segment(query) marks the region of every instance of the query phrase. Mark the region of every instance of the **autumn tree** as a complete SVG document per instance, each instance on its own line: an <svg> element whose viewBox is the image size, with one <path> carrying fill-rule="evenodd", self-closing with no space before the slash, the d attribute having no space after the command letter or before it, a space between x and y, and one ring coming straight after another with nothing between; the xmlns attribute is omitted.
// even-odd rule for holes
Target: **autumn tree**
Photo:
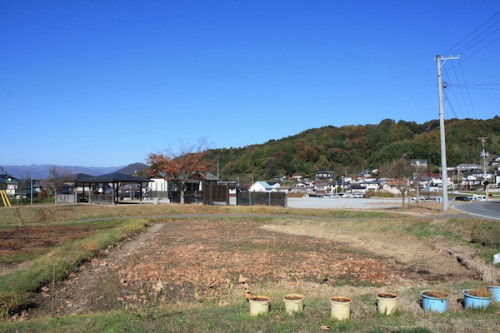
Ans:
<svg viewBox="0 0 500 333"><path fill-rule="evenodd" d="M392 186L394 186L401 192L402 198L402 206L405 207L405 201L406 195L410 187L410 180L415 170L408 160L404 158L400 158L391 162L385 163L379 167L379 171L383 177L390 178L387 183Z"/></svg>
<svg viewBox="0 0 500 333"><path fill-rule="evenodd" d="M147 163L150 167L151 176L156 177L161 177L174 182L177 186L180 192L180 203L184 205L184 194L187 181L193 177L208 170L210 164L203 158L203 154L207 149L207 144L205 140L201 139L196 145L190 145L182 144L179 150L175 151L170 147L166 149L164 153L152 153L148 155Z"/></svg>

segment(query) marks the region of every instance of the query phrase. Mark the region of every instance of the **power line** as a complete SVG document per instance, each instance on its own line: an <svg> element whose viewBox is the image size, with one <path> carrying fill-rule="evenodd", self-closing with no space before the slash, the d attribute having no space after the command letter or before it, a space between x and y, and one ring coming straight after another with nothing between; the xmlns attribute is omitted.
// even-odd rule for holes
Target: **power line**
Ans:
<svg viewBox="0 0 500 333"><path fill-rule="evenodd" d="M465 86L468 98L474 115L476 115L474 104L472 100L465 76L460 60L460 58L458 61L460 70Z"/></svg>
<svg viewBox="0 0 500 333"><path fill-rule="evenodd" d="M466 40L490 21L498 15L500 14L500 10L499 10L478 27L468 34L458 42L445 52L442 54L448 54L463 42ZM483 32L480 34L481 35Z"/></svg>
<svg viewBox="0 0 500 333"><path fill-rule="evenodd" d="M467 47L466 46L472 42L473 41L471 41L462 47L463 48L456 52L459 53L465 53L480 43L485 40L496 32L500 30L500 27L497 27L497 28L484 37L479 40L473 44ZM500 22L500 20L499 20L495 22L495 24L499 22ZM480 35L476 36L479 37Z"/></svg>
<svg viewBox="0 0 500 333"><path fill-rule="evenodd" d="M468 87L468 89L481 90L496 91L500 91L500 87L496 88L492 87L486 87L479 85L473 85L469 84ZM459 87L463 87L466 85L460 84L448 84L448 87L456 87L461 88Z"/></svg>
<svg viewBox="0 0 500 333"><path fill-rule="evenodd" d="M455 117L455 118L459 118L456 113L454 108L453 105L448 97L447 93L446 92L445 90L444 95L446 100L448 104L449 105L452 112Z"/></svg>

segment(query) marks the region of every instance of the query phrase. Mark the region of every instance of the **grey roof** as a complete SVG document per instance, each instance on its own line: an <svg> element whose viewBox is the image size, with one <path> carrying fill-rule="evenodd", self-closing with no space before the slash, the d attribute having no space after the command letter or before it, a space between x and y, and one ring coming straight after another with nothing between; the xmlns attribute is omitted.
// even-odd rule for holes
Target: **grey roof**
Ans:
<svg viewBox="0 0 500 333"><path fill-rule="evenodd" d="M220 178L216 176L209 172L206 172L204 179L208 181L219 181L220 179Z"/></svg>
<svg viewBox="0 0 500 333"><path fill-rule="evenodd" d="M99 176L95 176L81 177L74 181L82 183L106 183L127 182L134 183L149 182L149 178L142 178L129 175L116 172Z"/></svg>

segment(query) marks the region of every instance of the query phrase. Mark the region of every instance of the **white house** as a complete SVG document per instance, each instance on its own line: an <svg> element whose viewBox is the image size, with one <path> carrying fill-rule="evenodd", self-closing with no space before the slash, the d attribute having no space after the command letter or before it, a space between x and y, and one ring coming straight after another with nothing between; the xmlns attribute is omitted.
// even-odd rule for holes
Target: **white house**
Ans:
<svg viewBox="0 0 500 333"><path fill-rule="evenodd" d="M500 167L500 156L496 157L495 157L491 163L492 166L495 167Z"/></svg>
<svg viewBox="0 0 500 333"><path fill-rule="evenodd" d="M379 190L380 188L380 182L374 179L373 180L367 181L360 183L361 186L365 187L366 191L371 192L375 192Z"/></svg>
<svg viewBox="0 0 500 333"><path fill-rule="evenodd" d="M326 179L330 180L334 178L334 176L332 172L327 170L320 170L315 173L315 178L318 179Z"/></svg>
<svg viewBox="0 0 500 333"><path fill-rule="evenodd" d="M160 192L164 192L168 191L168 182L166 179L162 178L151 178L148 184L148 189L149 191Z"/></svg>
<svg viewBox="0 0 500 333"><path fill-rule="evenodd" d="M412 159L410 162L411 166L417 168L427 168L428 165L427 160L423 159Z"/></svg>
<svg viewBox="0 0 500 333"><path fill-rule="evenodd" d="M249 191L254 192L275 192L280 186L280 184L278 183L270 183L263 181L256 181L249 189Z"/></svg>

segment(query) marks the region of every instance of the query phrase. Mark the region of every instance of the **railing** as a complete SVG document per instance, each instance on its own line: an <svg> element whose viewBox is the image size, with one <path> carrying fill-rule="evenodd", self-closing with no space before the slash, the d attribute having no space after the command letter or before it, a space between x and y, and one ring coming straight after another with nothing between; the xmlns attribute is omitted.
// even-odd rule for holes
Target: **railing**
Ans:
<svg viewBox="0 0 500 333"><path fill-rule="evenodd" d="M89 203L108 204L110 205L114 204L113 197L113 195L107 194L91 194L90 197Z"/></svg>
<svg viewBox="0 0 500 333"><path fill-rule="evenodd" d="M56 203L67 203L72 204L76 203L75 195L73 194L58 194L56 197Z"/></svg>

